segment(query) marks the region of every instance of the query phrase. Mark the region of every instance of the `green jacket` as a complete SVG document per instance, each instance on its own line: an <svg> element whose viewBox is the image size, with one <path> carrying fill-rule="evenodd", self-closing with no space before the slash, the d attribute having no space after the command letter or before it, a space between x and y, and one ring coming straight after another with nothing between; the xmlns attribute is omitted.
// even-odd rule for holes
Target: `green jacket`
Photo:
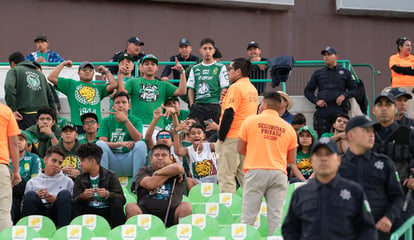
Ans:
<svg viewBox="0 0 414 240"><path fill-rule="evenodd" d="M52 146L51 140L50 140L49 136L40 133L40 130L37 124L36 124L26 129L26 131L27 137L31 139L33 144L36 148L38 152L40 157L44 157L48 148ZM61 135L61 130L58 126L54 125L52 128L52 130L55 135L57 139L59 139Z"/></svg>
<svg viewBox="0 0 414 240"><path fill-rule="evenodd" d="M5 92L5 100L7 104L13 111L17 111L20 113L31 112L35 112L41 107L48 106L56 110L55 105L54 98L44 75L36 69L35 65L28 61L24 61L16 65L16 67L10 69L7 73L4 86Z"/></svg>

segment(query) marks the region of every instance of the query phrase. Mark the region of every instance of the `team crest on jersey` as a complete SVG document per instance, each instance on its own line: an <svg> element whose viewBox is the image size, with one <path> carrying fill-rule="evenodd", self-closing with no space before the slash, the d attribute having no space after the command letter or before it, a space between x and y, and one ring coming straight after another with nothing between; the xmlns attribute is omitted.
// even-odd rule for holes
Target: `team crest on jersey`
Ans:
<svg viewBox="0 0 414 240"><path fill-rule="evenodd" d="M75 92L75 97L78 102L82 104L95 105L100 102L100 96L98 91L94 88L89 86L80 85L76 87Z"/></svg>
<svg viewBox="0 0 414 240"><path fill-rule="evenodd" d="M216 68L218 67L214 68L213 73L213 75L216 75L218 72L218 68Z"/></svg>
<svg viewBox="0 0 414 240"><path fill-rule="evenodd" d="M140 100L147 102L154 102L158 100L159 96L158 85L153 85L149 84L145 85L146 84L141 84L141 87L139 91L139 96Z"/></svg>
<svg viewBox="0 0 414 240"><path fill-rule="evenodd" d="M209 86L205 81L204 82L199 84L199 89L198 87L197 93L201 95L208 93L210 91Z"/></svg>
<svg viewBox="0 0 414 240"><path fill-rule="evenodd" d="M26 76L27 87L35 91L37 91L41 89L39 75L35 73L31 72L25 72Z"/></svg>

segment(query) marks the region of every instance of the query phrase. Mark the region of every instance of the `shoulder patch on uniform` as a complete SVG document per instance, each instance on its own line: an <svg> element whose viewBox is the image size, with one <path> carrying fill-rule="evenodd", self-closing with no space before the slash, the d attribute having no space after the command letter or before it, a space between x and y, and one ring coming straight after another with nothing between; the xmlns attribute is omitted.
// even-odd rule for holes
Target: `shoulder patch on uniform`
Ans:
<svg viewBox="0 0 414 240"><path fill-rule="evenodd" d="M397 171L395 171L396 178L399 183L400 181L399 175Z"/></svg>
<svg viewBox="0 0 414 240"><path fill-rule="evenodd" d="M371 210L368 200L364 200L364 206L367 212L371 212Z"/></svg>

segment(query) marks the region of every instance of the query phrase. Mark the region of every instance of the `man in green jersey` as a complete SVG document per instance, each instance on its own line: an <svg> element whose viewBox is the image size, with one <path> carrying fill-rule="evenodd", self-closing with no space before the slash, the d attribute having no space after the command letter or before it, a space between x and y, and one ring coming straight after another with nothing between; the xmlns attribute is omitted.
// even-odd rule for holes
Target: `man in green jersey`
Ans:
<svg viewBox="0 0 414 240"><path fill-rule="evenodd" d="M90 113L86 113L81 116L81 119L85 133L84 134L80 134L77 136L77 140L78 138L80 144L91 142L91 143L95 143L98 141L97 134L99 126L98 118L96 114L94 113L88 112Z"/></svg>
<svg viewBox="0 0 414 240"><path fill-rule="evenodd" d="M71 122L77 125L79 133L83 133L82 123L80 117L83 113L92 112L97 114L99 121L101 118L101 100L105 97L109 95L111 92L119 86L111 73L106 67L102 66L97 67L96 71L107 77L110 83L105 85L100 85L92 83L91 82L94 76L94 66L89 62L84 62L79 66L78 73L80 81L58 77L64 67L72 67L72 61L68 60L61 63L49 74L48 79L55 85L56 89L60 91L67 96L71 112Z"/></svg>

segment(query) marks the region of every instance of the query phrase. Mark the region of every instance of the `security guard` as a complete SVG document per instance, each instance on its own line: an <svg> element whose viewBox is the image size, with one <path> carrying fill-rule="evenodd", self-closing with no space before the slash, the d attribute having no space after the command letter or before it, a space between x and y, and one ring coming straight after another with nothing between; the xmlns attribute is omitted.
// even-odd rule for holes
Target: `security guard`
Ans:
<svg viewBox="0 0 414 240"><path fill-rule="evenodd" d="M390 233L398 227L404 199L404 195L400 184L398 175L391 159L384 155L371 151L375 141L374 128L375 123L365 116L356 116L348 121L345 131L349 142L349 147L343 156L338 172L343 177L352 180L360 184L364 189L371 207L373 216L376 223L376 228L378 231L379 239L389 239Z"/></svg>
<svg viewBox="0 0 414 240"><path fill-rule="evenodd" d="M110 61L111 62L118 62L119 59L121 55L125 53L125 52L129 54L133 57L133 62L137 62L142 59L145 55L144 53L140 52L141 51L141 47L144 46L144 42L143 42L137 37L133 37L129 38L126 45L126 49L123 51L118 52L114 55ZM108 66L108 67L112 74L118 74L118 65L110 65L112 66ZM135 67L132 71L132 76L135 76Z"/></svg>
<svg viewBox="0 0 414 240"><path fill-rule="evenodd" d="M314 128L318 133L319 137L324 133L330 131L330 128L335 121L338 114L346 114L350 108L349 103L347 99L357 96L357 86L350 71L337 65L338 54L335 48L331 47L327 47L321 51L326 67L315 71L304 90L304 95L308 100L316 105L316 111L314 117ZM316 89L318 92L316 96L315 94Z"/></svg>
<svg viewBox="0 0 414 240"><path fill-rule="evenodd" d="M300 239L314 240L336 239L334 240L347 239L368 239L373 240L378 239L376 228L367 199L361 186L336 174L341 162L336 143L328 138L324 137L314 144L311 150L311 159L315 175L315 179L311 179L309 183L297 189L293 194L288 212L283 224L282 230L283 238L286 240Z"/></svg>
<svg viewBox="0 0 414 240"><path fill-rule="evenodd" d="M392 88L389 93L393 95L395 99L396 111L397 109L395 119L398 124L408 126L412 129L414 128L414 120L408 117L408 111L407 113L408 107L408 100L412 99L412 98L411 94L407 93L403 88Z"/></svg>

